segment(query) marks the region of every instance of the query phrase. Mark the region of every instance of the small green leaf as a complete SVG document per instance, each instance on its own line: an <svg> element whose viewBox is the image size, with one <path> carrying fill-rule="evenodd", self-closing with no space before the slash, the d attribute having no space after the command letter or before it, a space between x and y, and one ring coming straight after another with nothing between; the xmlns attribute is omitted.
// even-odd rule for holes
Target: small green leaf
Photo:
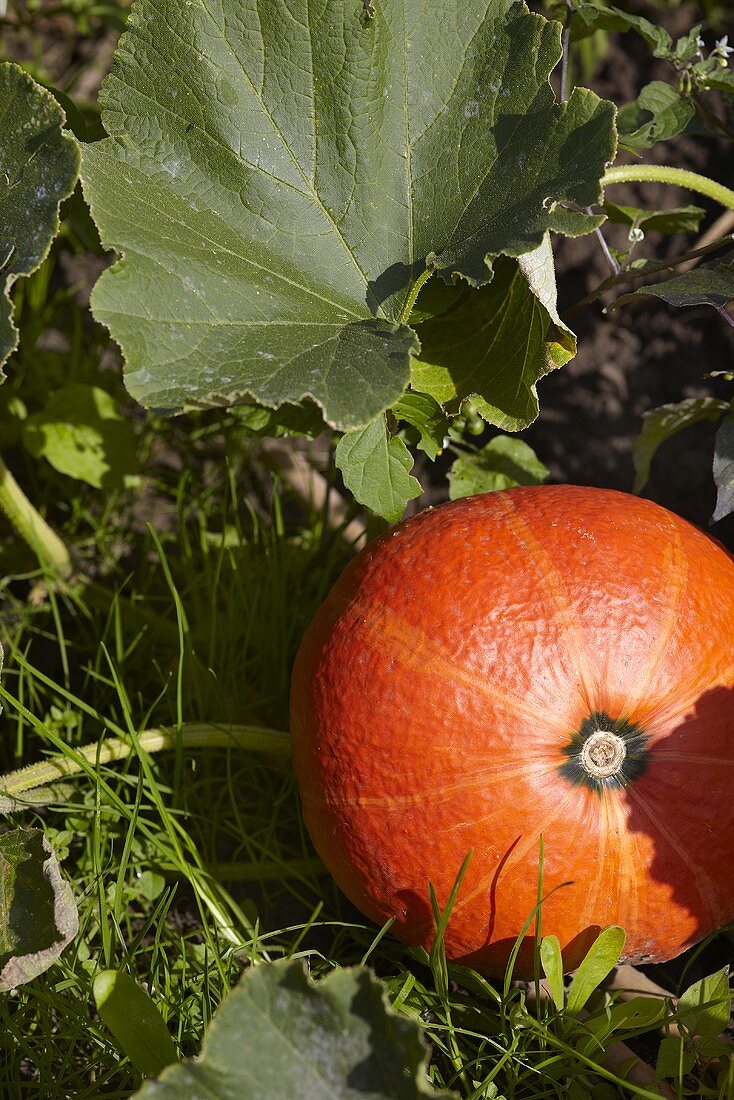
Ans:
<svg viewBox="0 0 734 1100"><path fill-rule="evenodd" d="M540 958L544 973L549 985L551 994L555 1005L559 1012L563 1010L565 1000L564 973L562 955L559 941L556 936L550 935L542 939L540 947Z"/></svg>
<svg viewBox="0 0 734 1100"><path fill-rule="evenodd" d="M0 67L0 219L2 230L0 237L0 383L3 379L2 365L17 345L17 332L12 322L12 308L8 292L15 280L36 270L44 259L59 228L58 206L73 190L78 173L79 153L75 138L62 132L64 114L52 96L19 67L10 63L2 63Z"/></svg>
<svg viewBox="0 0 734 1100"><path fill-rule="evenodd" d="M713 475L717 490L717 497L715 510L712 517L712 522L717 522L734 512L734 417L726 417L718 428L715 439L713 466Z"/></svg>
<svg viewBox="0 0 734 1100"><path fill-rule="evenodd" d="M538 459L531 447L521 440L507 436L501 435L495 437L482 449L472 453L462 453L454 462L448 474L450 499L454 500L480 493L496 491L519 485L534 485L542 483L550 472Z"/></svg>
<svg viewBox="0 0 734 1100"><path fill-rule="evenodd" d="M112 1033L121 1051L141 1073L147 1076L157 1074L179 1057L163 1017L151 997L127 974L121 971L105 970L96 975L93 985L93 994L100 1017Z"/></svg>
<svg viewBox="0 0 734 1100"><path fill-rule="evenodd" d="M692 1069L695 1063L695 1055L690 1051L686 1050L683 1036L666 1036L661 1040L656 1065L655 1076L658 1081L665 1078L680 1080Z"/></svg>
<svg viewBox="0 0 734 1100"><path fill-rule="evenodd" d="M660 81L653 81L642 89L635 103L626 105L619 111L618 120L620 139L624 144L638 148L650 148L658 142L668 140L682 132L695 115L695 109L689 98L682 95L670 84Z"/></svg>
<svg viewBox="0 0 734 1100"><path fill-rule="evenodd" d="M440 404L430 395L410 390L393 407L392 411L398 420L402 420L411 425L418 431L420 438L416 446L434 460L443 448L448 429L448 418Z"/></svg>
<svg viewBox="0 0 734 1100"><path fill-rule="evenodd" d="M695 983L684 992L679 1001L676 1016L677 1021L691 1034L711 1038L718 1036L728 1025L731 1011L731 992L729 988L728 968L725 967L715 973Z"/></svg>
<svg viewBox="0 0 734 1100"><path fill-rule="evenodd" d="M574 975L567 997L567 1012L573 1016L579 1013L593 992L616 965L622 952L626 937L623 928L611 925L601 931Z"/></svg>
<svg viewBox="0 0 734 1100"><path fill-rule="evenodd" d="M645 210L640 208L616 204L605 198L604 209L610 222L617 224L634 225L646 232L655 231L667 236L676 233L692 233L698 230L700 223L706 212L703 208L692 205L665 210L655 211Z"/></svg>
<svg viewBox="0 0 734 1100"><path fill-rule="evenodd" d="M536 418L539 409L536 384L540 378L572 357L575 352L575 338L557 319L552 261L548 263L549 247L544 243L539 249L518 261L502 258L496 262L494 279L489 285L466 295L456 307L421 324L421 355L412 365L412 383L415 389L430 394L441 404L477 395L479 412L490 423L503 430L520 431Z"/></svg>
<svg viewBox="0 0 734 1100"><path fill-rule="evenodd" d="M49 968L78 931L78 915L70 886L62 879L58 863L50 844L41 831L17 828L0 835L0 991L6 992L31 980Z"/></svg>
<svg viewBox="0 0 734 1100"><path fill-rule="evenodd" d="M702 420L715 420L729 410L729 403L713 398L693 398L679 403L663 405L649 411L643 415L643 428L635 442L633 450L633 460L635 471L633 491L639 493L647 482L653 457L661 444L679 431Z"/></svg>
<svg viewBox="0 0 734 1100"><path fill-rule="evenodd" d="M138 469L135 438L130 422L120 414L111 395L100 388L78 383L71 383L54 393L43 411L30 415L23 424L23 443L34 457L44 457L57 471L99 488L111 489L134 484Z"/></svg>
<svg viewBox="0 0 734 1100"><path fill-rule="evenodd" d="M219 1100L371 1100L418 1100L422 1097L450 1100L451 1093L432 1090L426 1075L427 1049L417 1022L394 1013L386 1001L383 985L365 968L337 969L314 984L300 959L261 964L249 970L220 1007L206 1035L200 1058L166 1068L158 1081L148 1081L136 1095L139 1100L202 1100L210 1097Z"/></svg>
<svg viewBox="0 0 734 1100"><path fill-rule="evenodd" d="M385 416L381 416L363 429L347 433L339 441L336 448L335 461L342 474L345 485L357 501L392 523L397 522L402 516L408 502L423 492L420 484L410 473L414 459L401 439L389 435Z"/></svg>

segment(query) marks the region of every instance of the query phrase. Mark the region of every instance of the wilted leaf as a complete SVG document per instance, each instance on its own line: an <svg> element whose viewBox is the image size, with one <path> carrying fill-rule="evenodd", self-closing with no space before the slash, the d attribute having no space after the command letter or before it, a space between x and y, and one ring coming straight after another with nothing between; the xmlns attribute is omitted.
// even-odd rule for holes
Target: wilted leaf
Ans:
<svg viewBox="0 0 734 1100"><path fill-rule="evenodd" d="M401 438L389 435L384 414L363 429L347 433L340 439L336 448L335 461L342 474L345 485L357 501L392 523L400 520L408 502L422 492L421 484L409 474L414 460Z"/></svg>
<svg viewBox="0 0 734 1100"><path fill-rule="evenodd" d="M548 475L549 471L538 459L531 447L521 440L505 436L497 436L480 450L461 454L454 462L448 474L449 484L449 496L453 500L481 493L500 490L519 485L539 485Z"/></svg>
<svg viewBox="0 0 734 1100"><path fill-rule="evenodd" d="M633 491L639 493L647 482L653 457L661 444L675 434L686 427L703 420L716 420L730 408L727 402L712 398L696 398L673 404L668 404L657 407L644 414L642 430L634 443L633 458L635 473Z"/></svg>
<svg viewBox="0 0 734 1100"><path fill-rule="evenodd" d="M23 424L23 443L35 457L44 457L57 471L99 488L111 489L131 483L138 471L135 437L130 422L119 413L113 397L105 390L80 383L70 383L54 393L43 410L28 417Z"/></svg>
<svg viewBox="0 0 734 1100"><path fill-rule="evenodd" d="M413 365L412 381L415 389L428 393L442 404L476 394L480 413L488 422L504 430L519 431L536 418L539 409L536 384L546 373L567 361L575 352L575 338L557 319L552 261L549 268L549 246L545 244L519 262L505 258L496 261L494 278L490 284L465 296L455 307L423 323L420 328L422 347L420 358Z"/></svg>
<svg viewBox="0 0 734 1100"><path fill-rule="evenodd" d="M28 830L17 828L0 835L0 991L8 991L31 980L49 968L78 931L78 915L70 886L62 879L59 866L50 844L39 829Z"/></svg>
<svg viewBox="0 0 734 1100"><path fill-rule="evenodd" d="M9 296L10 287L18 277L32 273L44 259L59 228L58 204L72 192L78 174L79 156L77 144L73 137L62 133L64 114L52 96L16 65L2 62L0 69L0 223L0 367L17 345L17 332L12 322L12 308ZM0 369L0 382L4 377Z"/></svg>
<svg viewBox="0 0 734 1100"><path fill-rule="evenodd" d="M206 1035L200 1060L181 1063L164 1070L159 1080L147 1082L135 1096L141 1100L277 1100L415 1100L426 1096L449 1100L451 1093L433 1091L426 1077L427 1050L417 1023L393 1013L385 1000L383 986L364 968L338 969L314 984L301 961L287 960L258 966L250 970L225 1000Z"/></svg>
<svg viewBox="0 0 734 1100"><path fill-rule="evenodd" d="M124 349L129 390L139 401L165 410L236 403L249 395L266 406L311 397L324 409L327 422L343 430L363 427L399 399L410 379L410 360L420 345L401 320L412 286L428 263L448 281L459 274L480 284L489 280L491 258L501 253L520 255L540 245L548 228L571 234L587 232L600 221L581 211L599 199L599 181L614 152L613 107L577 88L567 103L557 106L547 77L560 57L560 29L511 0L380 0L370 18L361 4L334 0L244 5L238 0L141 0L133 11L101 99L109 139L84 147L84 188L105 245L125 255L123 261L102 275L93 295L93 310Z"/></svg>
<svg viewBox="0 0 734 1100"><path fill-rule="evenodd" d="M722 422L717 431L715 439L713 467L713 475L717 490L717 500L712 522L717 522L734 511L734 418L729 417Z"/></svg>

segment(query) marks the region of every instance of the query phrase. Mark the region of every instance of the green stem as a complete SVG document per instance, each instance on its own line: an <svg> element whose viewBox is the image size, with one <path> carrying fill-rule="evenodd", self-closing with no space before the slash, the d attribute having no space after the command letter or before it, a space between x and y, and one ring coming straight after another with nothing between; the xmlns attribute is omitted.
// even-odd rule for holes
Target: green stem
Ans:
<svg viewBox="0 0 734 1100"><path fill-rule="evenodd" d="M36 554L40 563L52 569L65 579L73 573L73 563L66 545L45 521L27 497L0 456L0 508L18 533L28 544Z"/></svg>
<svg viewBox="0 0 734 1100"><path fill-rule="evenodd" d="M634 164L616 166L608 169L602 181L604 187L614 184L628 182L654 182L679 186L704 195L712 199L725 208L734 209L734 191L700 174L686 170L663 165Z"/></svg>
<svg viewBox="0 0 734 1100"><path fill-rule="evenodd" d="M419 293L423 286L434 273L433 267L427 267L421 274L411 288L409 294L399 318L400 324L406 324L413 309Z"/></svg>
<svg viewBox="0 0 734 1100"><path fill-rule="evenodd" d="M179 729L172 727L153 728L142 732L138 739L141 749L150 754L179 746L184 749L203 747L227 747L274 754L287 758L290 754L290 739L287 733L264 728L248 726L220 726L204 723L186 723ZM110 738L78 749L69 749L69 755L58 754L39 762L0 777L0 794L12 797L48 784L82 773L85 769L84 764L105 764L126 758L136 751L132 742L118 738Z"/></svg>

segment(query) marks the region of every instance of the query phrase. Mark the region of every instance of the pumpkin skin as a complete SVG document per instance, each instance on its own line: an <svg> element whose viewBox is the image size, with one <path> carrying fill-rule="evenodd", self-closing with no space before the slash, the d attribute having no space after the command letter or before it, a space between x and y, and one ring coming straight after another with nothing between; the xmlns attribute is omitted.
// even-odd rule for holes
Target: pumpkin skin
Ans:
<svg viewBox="0 0 734 1100"><path fill-rule="evenodd" d="M503 973L511 948L537 901L539 838L544 842L542 933L559 937L566 971L576 968L601 928L614 923L626 928L625 960L638 963L670 959L734 916L734 559L709 536L652 502L614 491L568 486L509 489L429 509L393 528L362 551L345 569L305 635L293 671L291 705L294 763L306 823L315 847L347 897L376 923L395 917L392 932L405 943L430 949L434 933L428 882L444 907L468 851L472 852L445 935L447 957L489 974ZM535 932L532 924L519 953L515 974L530 976Z"/></svg>

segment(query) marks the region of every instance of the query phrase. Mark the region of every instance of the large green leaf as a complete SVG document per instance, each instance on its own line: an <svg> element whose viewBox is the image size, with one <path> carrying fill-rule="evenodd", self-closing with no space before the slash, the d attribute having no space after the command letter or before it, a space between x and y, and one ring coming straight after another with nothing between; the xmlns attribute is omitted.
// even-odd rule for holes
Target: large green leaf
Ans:
<svg viewBox="0 0 734 1100"><path fill-rule="evenodd" d="M428 1096L449 1100L450 1092L432 1090L425 1075L427 1050L417 1023L393 1012L385 1001L383 986L365 968L337 969L315 985L301 962L288 960L259 966L247 973L219 1010L207 1034L200 1060L177 1064L164 1070L159 1080L147 1082L136 1095L140 1100L289 1100L415 1100Z"/></svg>
<svg viewBox="0 0 734 1100"><path fill-rule="evenodd" d="M48 841L39 829L28 830L17 828L0 835L0 991L7 991L31 980L47 969L76 934L78 927L78 916L71 889L62 878L57 860Z"/></svg>
<svg viewBox="0 0 734 1100"><path fill-rule="evenodd" d="M422 350L413 367L413 386L443 403L473 395L479 396L478 408L482 416L497 427L512 431L522 430L536 418L539 409L536 384L548 371L566 362L575 352L575 338L561 323L556 312L554 275L549 245L544 242L540 248L516 261L504 257L495 263L496 273L490 284L463 297L455 307L424 322L420 327Z"/></svg>
<svg viewBox="0 0 734 1100"><path fill-rule="evenodd" d="M560 57L560 29L513 0L381 0L371 17L359 2L315 0L138 0L101 98L108 139L85 147L83 174L86 194L106 245L125 257L99 280L92 309L124 349L129 390L142 403L167 410L236 402L248 395L269 406L310 397L323 407L327 421L341 430L362 427L398 400L408 382L418 339L402 321L414 283L428 263L447 281L460 274L478 284L490 279L492 256L524 254L540 245L548 228L577 235L599 223L582 210L599 199L599 181L614 152L613 106L582 89L557 106L547 77Z"/></svg>
<svg viewBox="0 0 734 1100"><path fill-rule="evenodd" d="M58 204L73 191L78 172L79 154L75 138L61 132L65 116L52 96L16 65L4 62L0 68L0 368L17 344L17 332L12 322L12 307L8 292L15 280L34 271L46 256L59 227ZM5 377L0 369L0 381Z"/></svg>

